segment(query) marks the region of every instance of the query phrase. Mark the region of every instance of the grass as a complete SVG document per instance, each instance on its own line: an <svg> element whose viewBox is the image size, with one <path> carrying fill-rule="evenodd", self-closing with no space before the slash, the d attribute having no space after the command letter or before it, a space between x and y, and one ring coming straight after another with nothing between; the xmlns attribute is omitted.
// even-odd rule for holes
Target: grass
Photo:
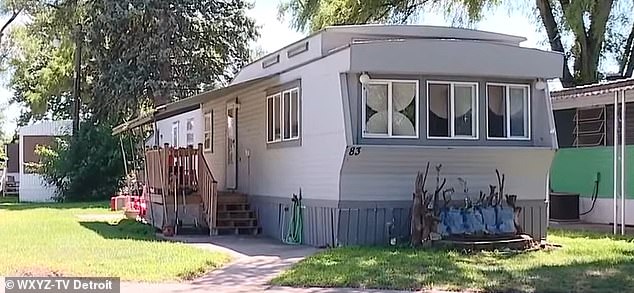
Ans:
<svg viewBox="0 0 634 293"><path fill-rule="evenodd" d="M189 279L196 277L229 261L229 256L223 253L214 253L191 247L179 243L156 240L153 228L131 220L116 218L122 212L110 212L107 208L108 203L30 204L21 204L12 199L0 197L0 271L0 275L11 276L21 275L28 276L109 276L119 277L123 280L156 282L163 281Z"/></svg>
<svg viewBox="0 0 634 293"><path fill-rule="evenodd" d="M302 287L310 286L333 287L346 287L411 290L415 289L472 290L487 292L629 292L634 286L634 242L628 237L610 238L606 235L587 232L568 232L560 230L550 230L549 242L561 244L562 248L553 250L512 254L497 252L485 252L473 254L465 254L454 251L380 247L348 247L328 250L306 259L273 280L272 284Z"/></svg>

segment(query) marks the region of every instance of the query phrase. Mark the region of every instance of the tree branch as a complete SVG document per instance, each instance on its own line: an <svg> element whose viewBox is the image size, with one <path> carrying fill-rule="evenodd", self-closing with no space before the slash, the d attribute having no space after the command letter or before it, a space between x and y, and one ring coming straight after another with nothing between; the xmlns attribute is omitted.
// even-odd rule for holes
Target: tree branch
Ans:
<svg viewBox="0 0 634 293"><path fill-rule="evenodd" d="M21 8L17 10L14 10L11 16L6 22L0 29L0 41L2 40L2 36L3 37L6 30L11 23L15 21L15 20L24 9L25 8Z"/></svg>
<svg viewBox="0 0 634 293"><path fill-rule="evenodd" d="M634 56L633 52L634 38L634 24L633 24L625 45L625 50L622 57L623 57L621 62L619 71L622 77L631 77L634 70Z"/></svg>
<svg viewBox="0 0 634 293"><path fill-rule="evenodd" d="M607 24L613 1L614 0L603 0L599 1L596 1L592 9L591 22L588 37L592 40L588 43L592 45L592 52L600 52L602 48L603 42L605 38L605 33L607 28ZM599 54L596 54L598 58Z"/></svg>
<svg viewBox="0 0 634 293"><path fill-rule="evenodd" d="M549 41L552 50L558 52L565 53L558 26L553 14L551 5L549 0L536 0L536 3L539 10L543 25L544 25ZM568 66L568 58L567 56L564 57L563 72L563 77L561 81L564 87L570 87L574 85L573 77Z"/></svg>

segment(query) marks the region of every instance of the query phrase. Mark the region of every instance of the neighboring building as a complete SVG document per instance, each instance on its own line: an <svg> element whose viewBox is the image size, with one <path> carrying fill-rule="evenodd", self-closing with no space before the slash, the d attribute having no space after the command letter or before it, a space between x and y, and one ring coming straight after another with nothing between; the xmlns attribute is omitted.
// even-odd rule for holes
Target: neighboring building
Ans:
<svg viewBox="0 0 634 293"><path fill-rule="evenodd" d="M304 211L304 243L313 245L387 244L391 237L408 237L415 177L428 163L443 165L442 176L448 178L448 186L459 188L461 178L468 182L468 197L477 198L479 191L489 191L489 184L496 184L495 169L506 174L506 192L518 195L518 205L523 208L520 220L526 231L539 240L545 236L547 223L546 204L548 173L557 144L546 79L560 77L564 57L559 53L519 47L526 38L465 29L422 26L380 25L330 27L270 54L244 67L229 86L170 104L159 112L164 115L189 107L201 105L203 115L209 122L203 124L202 133L206 159L222 191L234 191L246 194L264 234L280 239L286 235L291 195L302 192ZM428 181L428 190L435 184L433 174Z"/></svg>
<svg viewBox="0 0 634 293"><path fill-rule="evenodd" d="M607 224L614 223L614 210L617 205L617 223L620 222L621 205L620 198L614 201L614 152L615 132L621 141L621 133L618 126L621 121L625 121L626 200L624 210L629 211L634 210L634 181L631 176L634 165L634 153L631 148L634 143L634 79L624 79L566 89L552 93L552 98L558 138L560 148L554 160L551 172L551 188L555 191L581 194L579 212L583 214L580 219L586 222ZM634 225L634 213L624 212L625 225ZM621 109L621 96L625 96L625 116L621 118ZM617 93L619 107L615 116L615 97ZM593 206L593 195L597 200ZM619 166L617 173L621 171Z"/></svg>
<svg viewBox="0 0 634 293"><path fill-rule="evenodd" d="M22 202L42 202L51 201L55 194L55 188L47 185L40 175L32 172L26 168L26 164L40 162L40 157L36 154L35 149L40 145L44 146L51 145L57 137L68 135L72 133L72 121L68 120L62 121L41 121L31 125L21 127L18 129L19 141L19 200Z"/></svg>

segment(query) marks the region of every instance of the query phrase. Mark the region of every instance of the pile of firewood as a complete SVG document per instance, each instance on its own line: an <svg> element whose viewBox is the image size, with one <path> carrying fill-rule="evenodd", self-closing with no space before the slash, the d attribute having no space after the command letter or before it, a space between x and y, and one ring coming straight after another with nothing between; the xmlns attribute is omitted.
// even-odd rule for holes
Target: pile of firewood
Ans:
<svg viewBox="0 0 634 293"><path fill-rule="evenodd" d="M430 245L433 240L439 240L441 236L438 230L438 225L441 221L441 210L452 208L451 195L455 192L454 188L446 187L447 179L440 176L442 165L436 165L436 185L431 193L426 188L426 184L429 173L430 163L428 162L424 173L418 172L415 184L415 191L413 195L413 200L411 224L411 243L413 246ZM468 196L465 200L465 208L476 206L484 209L493 207L494 208L500 207L504 204L513 211L514 232L519 233L523 232L517 218L522 208L516 207L517 196L504 194L505 175L496 170L497 180L497 186L491 184L488 195L481 191L477 200L472 204ZM464 193L467 194L466 180L460 178L463 188ZM440 201L442 196L442 204Z"/></svg>

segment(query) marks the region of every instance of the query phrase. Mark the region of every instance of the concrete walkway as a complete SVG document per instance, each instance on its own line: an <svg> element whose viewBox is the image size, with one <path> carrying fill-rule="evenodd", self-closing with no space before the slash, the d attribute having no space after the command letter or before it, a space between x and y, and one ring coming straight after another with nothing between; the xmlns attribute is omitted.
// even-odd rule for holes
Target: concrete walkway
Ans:
<svg viewBox="0 0 634 293"><path fill-rule="evenodd" d="M221 268L215 270L200 278L190 282L176 283L163 283L157 284L124 282L121 286L121 292L142 292L165 293L196 292L226 292L231 293L264 292L312 292L316 293L337 292L386 292L382 290L369 291L369 290L325 288L295 288L267 286L268 282L281 272L307 256L314 254L318 249L305 246L284 245L278 241L261 237L237 236L193 237L182 236L168 239L186 243L192 246L207 250L227 252L234 257L234 261Z"/></svg>

